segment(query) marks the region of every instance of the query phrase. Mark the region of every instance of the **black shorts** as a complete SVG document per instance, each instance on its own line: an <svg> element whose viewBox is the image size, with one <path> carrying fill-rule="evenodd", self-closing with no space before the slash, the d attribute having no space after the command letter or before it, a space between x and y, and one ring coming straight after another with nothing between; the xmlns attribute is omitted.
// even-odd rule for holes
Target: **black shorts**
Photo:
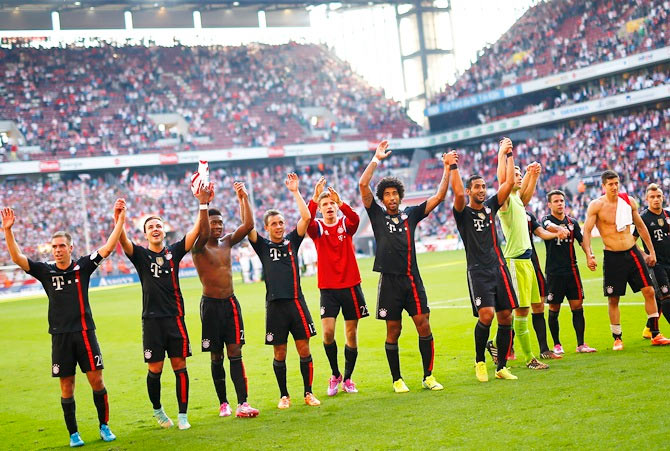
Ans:
<svg viewBox="0 0 670 451"><path fill-rule="evenodd" d="M321 318L337 318L341 307L343 316L345 320L355 320L369 316L369 314L360 284L349 288L339 289L320 289L320 310Z"/></svg>
<svg viewBox="0 0 670 451"><path fill-rule="evenodd" d="M76 372L76 365L79 364L81 371L85 373L95 370L100 370L104 368L100 348L96 337L95 330L72 332L52 335L52 377L65 377L74 376Z"/></svg>
<svg viewBox="0 0 670 451"><path fill-rule="evenodd" d="M420 314L430 313L428 305L426 293L420 275L402 275L385 273L381 273L379 279L376 318L382 320L402 320L402 311L406 310L411 317Z"/></svg>
<svg viewBox="0 0 670 451"><path fill-rule="evenodd" d="M310 313L303 296L299 299L279 299L266 302L266 331L265 344L270 345L279 345L287 343L289 333L292 335L294 340L307 339L316 335L316 330Z"/></svg>
<svg viewBox="0 0 670 451"><path fill-rule="evenodd" d="M538 284L539 293L541 298L547 297L548 290L547 289L547 281L538 263L533 259L533 265Z"/></svg>
<svg viewBox="0 0 670 451"><path fill-rule="evenodd" d="M496 311L515 309L519 306L517 297L513 287L511 275L506 265L492 268L473 269L467 270L467 274L468 284L473 315L478 318L478 312L480 308L489 307L494 307Z"/></svg>
<svg viewBox="0 0 670 451"><path fill-rule="evenodd" d="M603 290L605 296L623 296L626 292L626 284L629 284L633 292L639 292L641 289L652 285L652 281L649 269L646 264L640 250L637 246L633 246L632 248L626 251L614 251L604 250L603 271Z"/></svg>
<svg viewBox="0 0 670 451"><path fill-rule="evenodd" d="M550 304L561 304L566 297L568 301L575 300L584 300L584 294L583 286L578 268L575 268L573 274L569 275L547 275L547 282L548 292L546 301Z"/></svg>
<svg viewBox="0 0 670 451"><path fill-rule="evenodd" d="M181 357L185 358L191 356L191 348L185 323L183 317L142 318L144 358L145 362L157 362L165 360L165 352L170 358L177 357Z"/></svg>
<svg viewBox="0 0 670 451"><path fill-rule="evenodd" d="M244 334L244 327L239 303L234 295L224 299L212 298L205 296L201 296L200 313L202 325L202 339L201 344L203 352L209 352L222 353L224 344L237 344L242 345L245 343Z"/></svg>
<svg viewBox="0 0 670 451"><path fill-rule="evenodd" d="M657 263L652 269L655 281L655 285L656 295L657 300L662 300L670 297L670 266L663 265Z"/></svg>

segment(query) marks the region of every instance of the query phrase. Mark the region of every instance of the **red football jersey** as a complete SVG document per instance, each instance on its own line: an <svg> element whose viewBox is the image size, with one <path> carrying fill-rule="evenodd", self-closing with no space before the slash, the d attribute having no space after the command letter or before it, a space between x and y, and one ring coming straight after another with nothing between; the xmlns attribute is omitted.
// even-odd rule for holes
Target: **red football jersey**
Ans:
<svg viewBox="0 0 670 451"><path fill-rule="evenodd" d="M311 199L308 206L312 219L308 227L307 232L314 242L317 250L318 258L318 288L323 289L339 289L352 287L361 283L361 278L355 255L352 237L355 233L360 223L360 217L344 202L340 208L344 215L334 225L328 225L321 219L315 219L318 205Z"/></svg>

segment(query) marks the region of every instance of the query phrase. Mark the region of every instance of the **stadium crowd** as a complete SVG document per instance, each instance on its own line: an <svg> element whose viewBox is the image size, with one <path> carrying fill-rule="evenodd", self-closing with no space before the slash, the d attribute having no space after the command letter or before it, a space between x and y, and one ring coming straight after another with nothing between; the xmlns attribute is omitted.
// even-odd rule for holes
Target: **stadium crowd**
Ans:
<svg viewBox="0 0 670 451"><path fill-rule="evenodd" d="M383 137L409 137L417 134L420 128L410 120L399 103L385 98L383 91L370 87L344 63L322 46L291 44L277 46L257 44L237 47L144 47L134 46L116 47L100 42L98 47L77 47L38 49L26 46L0 49L0 119L14 121L29 147L39 146L36 152L22 152L21 147L5 144L3 160L125 154L160 150L162 145L185 150L256 146L277 146L299 143L355 139L379 139ZM155 114L171 115L157 120Z"/></svg>
<svg viewBox="0 0 670 451"><path fill-rule="evenodd" d="M625 57L634 54L670 45L670 0L613 1L609 0L555 0L550 2L540 2L529 10L494 44L482 50L476 62L450 86L446 86L443 91L430 100L430 104L437 104L458 98L553 74Z"/></svg>
<svg viewBox="0 0 670 451"><path fill-rule="evenodd" d="M164 218L168 228L178 234L184 234L192 224L196 215L196 203L188 191L190 172L184 172L180 177L157 171L136 171L124 180L103 179L54 181L44 177L37 182L7 182L0 203L14 208L20 219L15 229L26 254L36 258L49 259L49 250L44 246L53 230L68 229L78 238L77 246L83 246L85 215L88 220L92 245L103 241L112 228L111 209L116 197L126 197L129 206L130 238L139 242L144 239L141 229L143 218L150 213L157 213ZM649 110L626 114L611 114L593 122L587 120L571 123L558 128L550 139L542 140L527 139L514 144L522 168L534 160L543 165L543 173L531 207L536 213L545 212L545 193L576 177L581 180L575 189L569 193L568 205L573 216L583 220L588 202L601 194L599 182L591 183L584 177L610 167L622 174L627 192L642 199L645 186L653 181L670 190L670 106L660 110ZM323 174L340 193L342 197L361 212L357 180L368 162L369 154L334 160L334 164L296 166L290 163L264 164L245 164L212 170L211 179L216 182L218 194L215 205L222 209L225 224L232 226L240 221L238 206L231 193L233 180L245 180L253 200L257 226L262 230L262 213L271 206L285 212L289 226L297 221L298 215L293 199L287 195L283 183L286 173L294 170L301 175L301 193L308 200L317 180ZM435 189L441 176L441 163L436 159L425 160L419 167L415 178L401 170L410 166L411 155L397 152L383 164L373 182L386 175L399 174L407 184L407 193ZM462 174L481 173L494 188L497 143L492 140L474 148L460 148ZM455 233L455 223L449 208L441 205L427 220L420 223L419 236L445 236ZM116 255L103 271L129 270L126 260ZM4 253L0 259L0 265L10 264L9 257Z"/></svg>

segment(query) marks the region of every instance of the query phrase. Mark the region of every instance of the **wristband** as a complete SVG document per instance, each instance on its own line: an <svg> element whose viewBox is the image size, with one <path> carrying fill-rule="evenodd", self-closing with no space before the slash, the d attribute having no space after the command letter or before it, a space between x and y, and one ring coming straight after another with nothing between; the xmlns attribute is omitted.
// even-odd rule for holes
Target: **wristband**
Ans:
<svg viewBox="0 0 670 451"><path fill-rule="evenodd" d="M451 164L449 167L450 170L454 170L458 169L458 165L456 164Z"/></svg>
<svg viewBox="0 0 670 451"><path fill-rule="evenodd" d="M508 152L507 154L506 152L506 157L509 158L513 157L513 153L512 152Z"/></svg>
<svg viewBox="0 0 670 451"><path fill-rule="evenodd" d="M199 204L199 210L208 210L208 204Z"/></svg>
<svg viewBox="0 0 670 451"><path fill-rule="evenodd" d="M380 164L380 160L375 156L374 156L371 161L371 162L375 162L378 166Z"/></svg>

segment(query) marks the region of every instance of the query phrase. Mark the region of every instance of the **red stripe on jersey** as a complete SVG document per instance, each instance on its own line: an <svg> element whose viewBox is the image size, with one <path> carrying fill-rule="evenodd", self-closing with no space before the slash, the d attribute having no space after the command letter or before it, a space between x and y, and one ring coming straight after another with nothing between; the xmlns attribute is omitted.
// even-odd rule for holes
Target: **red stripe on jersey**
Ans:
<svg viewBox="0 0 670 451"><path fill-rule="evenodd" d="M179 294L179 289L176 278L174 267L174 262L170 259L171 274L171 278L176 302L178 310L178 316L184 316L183 308L181 304L181 298Z"/></svg>
<svg viewBox="0 0 670 451"><path fill-rule="evenodd" d="M83 329L82 334L84 343L89 361L91 371L95 371L96 369L95 362L93 356L92 351L89 340L87 335L87 331Z"/></svg>
<svg viewBox="0 0 670 451"><path fill-rule="evenodd" d="M354 287L351 287L350 290L356 313L357 318L360 319L361 317L360 309L356 294Z"/></svg>
<svg viewBox="0 0 670 451"><path fill-rule="evenodd" d="M80 311L80 315L83 332L84 331L88 330L85 317L85 308L83 294L82 290L81 281L80 271L78 269L75 273L75 280L77 288Z"/></svg>
<svg viewBox="0 0 670 451"><path fill-rule="evenodd" d="M408 223L405 219L404 224L406 232L408 257L407 260L408 265L407 268L407 274L409 277L412 289L414 299L417 309L417 314L423 314L421 307L420 301L417 290L411 270L412 254L411 237Z"/></svg>
<svg viewBox="0 0 670 451"><path fill-rule="evenodd" d="M519 306L515 302L513 293L511 287L510 282L507 277L507 274L505 270L505 267L501 267L500 270L501 271L506 290L512 309L516 308Z"/></svg>
<svg viewBox="0 0 670 451"><path fill-rule="evenodd" d="M306 333L306 339L310 339L311 335L308 323L307 323L305 315L301 305L299 299L295 298L294 301L297 308Z"/></svg>
<svg viewBox="0 0 670 451"><path fill-rule="evenodd" d="M293 277L294 297L297 300L299 296L298 293L298 284L296 266L295 261L290 242L287 246L288 251L291 258L291 264Z"/></svg>
<svg viewBox="0 0 670 451"><path fill-rule="evenodd" d="M541 296L545 296L546 295L545 290L545 284L543 275L540 269L538 268L536 272L536 276L538 283Z"/></svg>
<svg viewBox="0 0 670 451"><path fill-rule="evenodd" d="M583 300L583 294L582 296L583 291L581 282L579 277L577 273L577 268L575 264L574 247L574 228L571 228L570 233L570 240L568 244L569 248L570 257L571 265L571 269L576 283L578 288L578 292L579 300ZM572 222L568 216L566 216L569 225L572 225Z"/></svg>
<svg viewBox="0 0 670 451"><path fill-rule="evenodd" d="M633 258L637 268L643 281L645 285L645 287L650 286L650 282L647 277L641 264L637 256L633 250L629 250L630 254Z"/></svg>
<svg viewBox="0 0 670 451"><path fill-rule="evenodd" d="M497 237L494 224L495 224L494 220L492 215L490 213L489 217L491 222L490 228L492 233L493 245L495 251L498 257L500 265L504 265L504 261L501 256L497 241Z"/></svg>
<svg viewBox="0 0 670 451"><path fill-rule="evenodd" d="M183 356L185 359L188 355L188 338L186 333L182 322L181 317L177 316L176 319L179 330L182 337L183 345Z"/></svg>
<svg viewBox="0 0 670 451"><path fill-rule="evenodd" d="M229 300L233 309L234 320L235 328L235 342L236 344L240 344L240 331L239 320L238 311L234 298L231 296Z"/></svg>

